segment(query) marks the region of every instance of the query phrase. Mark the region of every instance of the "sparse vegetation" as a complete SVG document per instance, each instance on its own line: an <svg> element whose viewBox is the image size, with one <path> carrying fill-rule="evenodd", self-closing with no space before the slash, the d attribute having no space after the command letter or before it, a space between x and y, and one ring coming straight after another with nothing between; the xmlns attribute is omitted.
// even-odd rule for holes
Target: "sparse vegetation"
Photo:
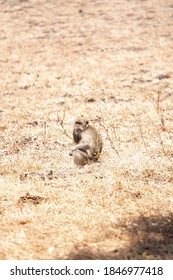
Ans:
<svg viewBox="0 0 173 280"><path fill-rule="evenodd" d="M1 65L0 76L0 192L0 259L173 259L173 123L173 8L172 1L141 0L89 1L17 0L0 0L0 40L1 44L0 61ZM72 132L74 120L81 114L85 115L101 133L104 143L104 148L99 162L80 168L76 167L68 154L72 144Z"/></svg>

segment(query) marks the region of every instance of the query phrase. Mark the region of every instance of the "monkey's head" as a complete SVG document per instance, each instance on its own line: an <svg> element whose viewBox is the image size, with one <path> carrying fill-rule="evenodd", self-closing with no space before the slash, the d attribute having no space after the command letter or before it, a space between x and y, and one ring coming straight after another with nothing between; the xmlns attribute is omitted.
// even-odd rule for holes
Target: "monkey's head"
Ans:
<svg viewBox="0 0 173 280"><path fill-rule="evenodd" d="M89 126L89 121L83 117L78 117L80 118L77 118L74 124L73 134L73 138L75 143L79 143L79 140L80 142L82 135L81 137L82 132L84 132Z"/></svg>

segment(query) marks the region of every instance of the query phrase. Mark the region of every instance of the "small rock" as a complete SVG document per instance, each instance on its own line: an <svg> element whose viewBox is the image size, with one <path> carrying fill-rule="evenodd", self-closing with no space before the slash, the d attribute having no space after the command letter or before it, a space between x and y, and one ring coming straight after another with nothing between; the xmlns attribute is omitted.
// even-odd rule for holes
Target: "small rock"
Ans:
<svg viewBox="0 0 173 280"><path fill-rule="evenodd" d="M170 74L160 74L156 76L157 79L161 80L170 78Z"/></svg>
<svg viewBox="0 0 173 280"><path fill-rule="evenodd" d="M87 101L89 103L95 102L96 100L95 99L91 97L92 98L88 98Z"/></svg>

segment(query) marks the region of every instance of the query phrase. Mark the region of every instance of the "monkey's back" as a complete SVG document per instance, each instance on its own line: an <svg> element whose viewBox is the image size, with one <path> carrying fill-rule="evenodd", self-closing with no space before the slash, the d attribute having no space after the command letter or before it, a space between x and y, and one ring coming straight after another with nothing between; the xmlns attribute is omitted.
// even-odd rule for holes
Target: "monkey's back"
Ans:
<svg viewBox="0 0 173 280"><path fill-rule="evenodd" d="M93 159L98 159L98 157L99 157L103 147L103 143L102 138L100 134L95 128L95 127L89 125L89 126L85 132L83 132L83 137L85 140L85 141L89 143L90 147L90 149L88 151L89 157Z"/></svg>

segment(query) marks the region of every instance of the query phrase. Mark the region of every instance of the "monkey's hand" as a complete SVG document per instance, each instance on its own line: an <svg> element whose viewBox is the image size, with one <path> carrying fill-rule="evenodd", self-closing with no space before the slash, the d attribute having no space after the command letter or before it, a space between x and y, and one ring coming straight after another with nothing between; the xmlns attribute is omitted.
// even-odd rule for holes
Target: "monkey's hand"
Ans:
<svg viewBox="0 0 173 280"><path fill-rule="evenodd" d="M72 149L69 153L69 156L73 156L74 149L73 151Z"/></svg>

